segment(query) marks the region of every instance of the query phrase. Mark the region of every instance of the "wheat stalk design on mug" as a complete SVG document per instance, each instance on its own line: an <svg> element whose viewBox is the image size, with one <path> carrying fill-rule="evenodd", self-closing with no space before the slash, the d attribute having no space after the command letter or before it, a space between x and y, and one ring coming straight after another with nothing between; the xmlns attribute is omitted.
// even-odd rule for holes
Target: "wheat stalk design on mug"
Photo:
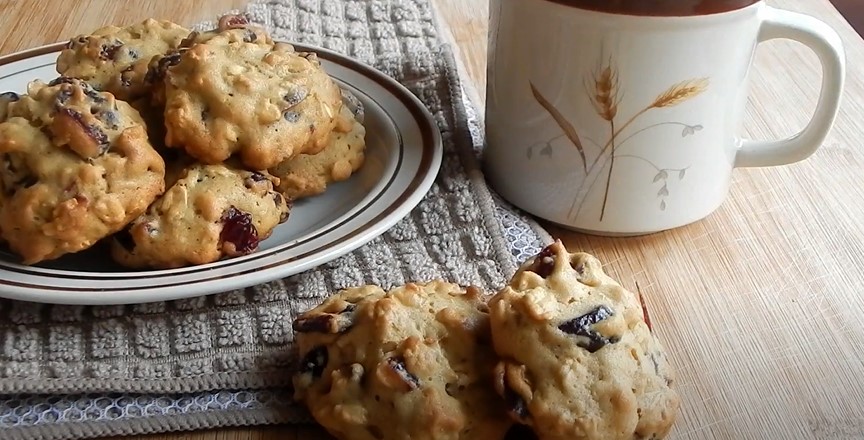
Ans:
<svg viewBox="0 0 864 440"><path fill-rule="evenodd" d="M669 194L666 178L670 175L676 175L682 181L688 168L677 169L661 168L649 160L637 155L621 155L616 153L626 142L643 131L665 125L676 125L683 126L682 137L694 134L702 129L701 125L692 125L673 121L654 124L636 131L626 138L619 141L620 135L642 116L652 110L672 107L683 103L703 93L709 87L709 80L705 78L691 79L674 84L660 94L650 103L620 125L616 121L622 93L617 69L610 59L605 65L587 77L584 83L587 95L597 115L609 124L609 137L604 144L593 143L600 149L597 157L589 164L587 160L584 145L575 128L551 102L531 82L530 85L533 96L563 131L565 136L576 148L580 156L582 167L588 177L602 159L601 168L608 166L599 221L604 220L616 158L632 158L646 163L657 171L653 183L663 182L663 185L656 195L661 199L660 209L665 211L666 205L665 199ZM583 181L578 189L570 210L570 216L581 209L580 196L586 182ZM546 152L551 155L550 141L541 153ZM589 187L590 192L600 174L597 174ZM587 200L587 194L581 201ZM533 146L528 151L530 156Z"/></svg>

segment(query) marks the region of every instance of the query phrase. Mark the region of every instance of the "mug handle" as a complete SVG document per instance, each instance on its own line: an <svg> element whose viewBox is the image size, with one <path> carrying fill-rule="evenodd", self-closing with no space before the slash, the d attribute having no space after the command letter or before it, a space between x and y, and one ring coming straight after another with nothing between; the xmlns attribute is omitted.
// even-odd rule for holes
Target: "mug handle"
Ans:
<svg viewBox="0 0 864 440"><path fill-rule="evenodd" d="M766 141L744 140L735 158L735 167L760 167L790 164L806 159L818 149L827 136L833 124L838 112L845 79L845 55L842 42L838 34L827 24L811 16L770 7L765 7L758 42L781 38L797 41L807 46L817 54L822 66L822 80L820 96L813 117L803 130L788 138L775 141Z"/></svg>

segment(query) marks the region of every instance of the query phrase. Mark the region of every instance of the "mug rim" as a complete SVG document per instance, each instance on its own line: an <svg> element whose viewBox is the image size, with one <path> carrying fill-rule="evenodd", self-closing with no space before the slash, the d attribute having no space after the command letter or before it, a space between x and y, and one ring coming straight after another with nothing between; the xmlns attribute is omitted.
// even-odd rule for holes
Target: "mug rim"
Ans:
<svg viewBox="0 0 864 440"><path fill-rule="evenodd" d="M549 3L561 8L572 9L576 9L582 12L602 15L611 18L624 18L646 20L691 20L712 17L717 17L732 14L741 13L747 10L760 8L766 5L765 0L755 0L754 3L733 9L703 14L659 14L655 15L630 13L626 12L613 12L590 8L577 5L567 4L565 0L537 0L543 3ZM498 0L502 2L508 0Z"/></svg>

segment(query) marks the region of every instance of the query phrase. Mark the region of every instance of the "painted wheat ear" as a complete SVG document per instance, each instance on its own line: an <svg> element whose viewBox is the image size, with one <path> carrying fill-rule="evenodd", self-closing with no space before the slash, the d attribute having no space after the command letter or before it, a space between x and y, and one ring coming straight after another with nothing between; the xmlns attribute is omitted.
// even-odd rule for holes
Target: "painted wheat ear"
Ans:
<svg viewBox="0 0 864 440"><path fill-rule="evenodd" d="M700 78L680 82L672 86L657 97L650 107L657 108L672 107L699 95L707 89L709 82L708 78Z"/></svg>
<svg viewBox="0 0 864 440"><path fill-rule="evenodd" d="M593 75L594 87L594 92L591 98L596 111L600 117L607 121L612 121L615 117L617 113L618 97L618 89L619 85L617 72L611 65L607 65L605 69L597 75Z"/></svg>

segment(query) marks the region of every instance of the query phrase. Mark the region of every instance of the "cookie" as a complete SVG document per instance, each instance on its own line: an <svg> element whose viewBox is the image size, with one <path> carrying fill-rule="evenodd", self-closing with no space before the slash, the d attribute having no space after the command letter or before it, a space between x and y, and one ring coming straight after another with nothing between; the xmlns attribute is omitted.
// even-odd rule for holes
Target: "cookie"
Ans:
<svg viewBox="0 0 864 440"><path fill-rule="evenodd" d="M280 179L280 184L278 188L288 199L295 200L320 194L324 192L328 184L345 180L361 167L364 161L365 143L365 128L356 118L348 106L344 105L328 144L322 151L315 154L301 154L284 162L269 171Z"/></svg>
<svg viewBox="0 0 864 440"><path fill-rule="evenodd" d="M268 169L297 154L318 152L326 145L342 106L340 89L324 70L314 53L295 52L292 46L280 43L270 45L215 38L205 43L195 44L180 55L179 62L167 69L165 84L165 106L166 142L169 146L181 148L204 164L219 163L236 154L248 169Z"/></svg>
<svg viewBox="0 0 864 440"><path fill-rule="evenodd" d="M222 259L249 254L257 249L260 242L268 237L277 226L287 220L290 208L285 198L273 189L278 180L264 173L249 171L228 164L208 165L194 163L184 168L186 163L175 161L166 178L169 189L126 229L111 238L111 256L121 265L132 268L171 268L209 263Z"/></svg>
<svg viewBox="0 0 864 440"><path fill-rule="evenodd" d="M680 399L673 387L674 375L660 342L654 337L645 321L640 301L603 272L600 261L584 252L571 254L557 241L521 267L507 286L489 301L490 317L495 351L503 359L496 368L496 388L508 403L511 417L518 422L531 426L541 440L603 440L662 439L670 430L676 417Z"/></svg>
<svg viewBox="0 0 864 440"><path fill-rule="evenodd" d="M452 439L501 440L512 423L505 415L503 404L491 387L491 373L496 361L489 342L488 316L481 292L472 286L467 289L440 281L423 285L411 284L386 292L379 287L368 286L346 289L329 298L321 305L299 316L292 324L301 361L294 378L295 398L304 402L316 420L333 435L341 440Z"/></svg>
<svg viewBox="0 0 864 440"><path fill-rule="evenodd" d="M80 35L70 40L66 47L60 54L57 61L57 70L60 75L84 79L98 90L109 91L121 100L131 100L149 94L152 86L146 80L149 65L152 58L159 57L172 50L177 48L182 40L189 35L190 31L169 21L149 19L126 27L107 26L97 30L90 35Z"/></svg>
<svg viewBox="0 0 864 440"><path fill-rule="evenodd" d="M33 264L88 248L101 239L121 229L144 210L164 189L164 162L150 144L138 113L123 101L116 100L111 94L97 91L82 81L62 77L48 84L37 81L29 85L27 94L6 105L6 120L0 126L0 225L3 237L26 264Z"/></svg>

